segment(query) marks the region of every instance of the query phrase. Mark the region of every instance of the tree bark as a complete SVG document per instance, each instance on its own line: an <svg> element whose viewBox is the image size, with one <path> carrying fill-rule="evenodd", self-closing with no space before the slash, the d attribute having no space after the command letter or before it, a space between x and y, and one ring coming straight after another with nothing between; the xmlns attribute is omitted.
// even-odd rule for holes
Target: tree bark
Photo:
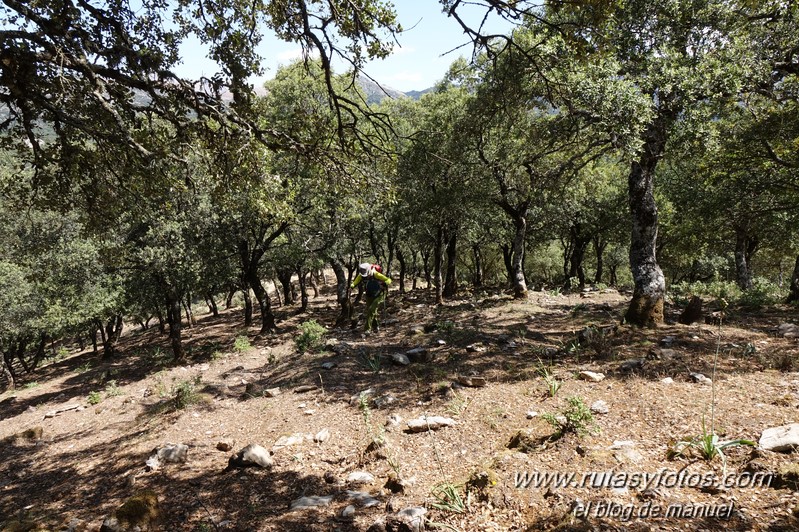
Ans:
<svg viewBox="0 0 799 532"><path fill-rule="evenodd" d="M180 363L184 361L185 355L182 344L182 321L181 298L173 292L167 292L166 298L167 312L167 320L169 324L169 337L175 363Z"/></svg>
<svg viewBox="0 0 799 532"><path fill-rule="evenodd" d="M426 283L426 287L429 291L432 285L431 273L429 261L430 257L430 252L431 251L427 250L422 251L423 265L423 271Z"/></svg>
<svg viewBox="0 0 799 532"><path fill-rule="evenodd" d="M317 281L317 277L314 271L310 271L308 275L309 285L313 291L313 295L314 299L319 298L319 290Z"/></svg>
<svg viewBox="0 0 799 532"><path fill-rule="evenodd" d="M523 268L524 262L526 232L527 226L526 215L527 217L527 208L524 208L522 212L518 213L517 217L514 222L515 233L513 243L511 260L512 278L512 285L514 293L514 298L519 299L526 298L528 293L525 276Z"/></svg>
<svg viewBox="0 0 799 532"><path fill-rule="evenodd" d="M103 332L102 326L101 324L101 329L103 341L103 360L108 360L112 358L116 355L116 344L121 334L123 325L122 316L120 315L116 315L108 320L108 321Z"/></svg>
<svg viewBox="0 0 799 532"><path fill-rule="evenodd" d="M482 287L484 274L483 275L482 256L480 246L477 244L473 244L472 249L474 265L473 287L477 288Z"/></svg>
<svg viewBox="0 0 799 532"><path fill-rule="evenodd" d="M508 244L504 244L500 245L503 256L503 263L505 267L506 271L507 279L507 287L509 288L513 286L513 268L511 259L512 257L512 246Z"/></svg>
<svg viewBox="0 0 799 532"><path fill-rule="evenodd" d="M574 223L570 228L570 243L569 270L566 278L565 289L572 289L572 279L576 277L579 284L578 288L581 289L585 287L585 274L583 264L586 250L591 240L591 235L585 235L582 230L581 223Z"/></svg>
<svg viewBox="0 0 799 532"><path fill-rule="evenodd" d="M282 286L283 292L283 299L286 306L295 302L294 293L292 288L291 279L294 272L290 269L277 269L277 276Z"/></svg>
<svg viewBox="0 0 799 532"><path fill-rule="evenodd" d="M302 268L298 268L297 273L300 292L300 301L301 299L300 313L303 313L307 311L309 298L308 298L306 278L306 272Z"/></svg>
<svg viewBox="0 0 799 532"><path fill-rule="evenodd" d="M345 270L343 263L340 259L332 259L330 262L336 278L336 291L337 301L339 308L339 313L335 323L337 327L346 326L350 324L352 317L352 305L349 296L349 282L347 273Z"/></svg>
<svg viewBox="0 0 799 532"><path fill-rule="evenodd" d="M280 289L278 285L278 281L276 279L272 279L271 281L273 285L277 300L278 304L278 306L283 306L284 304L280 294Z"/></svg>
<svg viewBox="0 0 799 532"><path fill-rule="evenodd" d="M758 243L758 239L750 235L745 226L737 226L736 231L735 264L736 264L736 281L741 290L749 290L752 288L751 259L757 248Z"/></svg>
<svg viewBox="0 0 799 532"><path fill-rule="evenodd" d="M193 316L191 308L190 296L187 295L185 299L183 299L182 304L184 310L186 315L187 321L187 328L191 328L194 324L193 320Z"/></svg>
<svg viewBox="0 0 799 532"><path fill-rule="evenodd" d="M631 242L629 256L634 285L633 298L625 315L626 322L638 326L655 326L664 322L663 312L665 289L665 278L657 262L656 255L658 228L658 211L654 195L655 168L663 153L667 139L667 132L672 118L662 113L649 126L644 135L644 144L638 160L632 163L628 181L628 198L632 221Z"/></svg>
<svg viewBox="0 0 799 532"><path fill-rule="evenodd" d="M602 239L601 235L596 235L593 239L593 243L596 256L596 271L594 281L597 285L602 282L604 271L604 264L603 260L604 252L607 246L607 242Z"/></svg>
<svg viewBox="0 0 799 532"><path fill-rule="evenodd" d="M13 369L13 357L14 353L13 347L7 351L3 353L3 362L2 367L4 375L8 384L7 386L7 390L12 390L12 391L16 389L16 378L15 373Z"/></svg>
<svg viewBox="0 0 799 532"><path fill-rule="evenodd" d="M260 334L265 334L277 331L274 315L271 308L271 303L269 295L262 283L256 272L249 272L246 280L249 286L254 292L259 308L261 319L261 325ZM250 299L249 307L252 308L252 303Z"/></svg>
<svg viewBox="0 0 799 532"><path fill-rule="evenodd" d="M244 310L245 326L250 327L253 322L253 306L252 299L250 293L250 287L246 284L245 287L241 290L243 295L244 305Z"/></svg>
<svg viewBox="0 0 799 532"><path fill-rule="evenodd" d="M440 226L437 231L434 249L434 272L435 300L437 306L443 304L443 289L442 274L443 252L443 230Z"/></svg>
<svg viewBox="0 0 799 532"><path fill-rule="evenodd" d="M447 240L446 253L447 260L446 263L446 274L443 292L442 295L446 298L452 298L456 295L457 289L457 274L456 270L457 248L457 230L452 229Z"/></svg>
<svg viewBox="0 0 799 532"><path fill-rule="evenodd" d="M791 282L789 290L789 295L787 299L787 303L799 302L799 257L798 255L796 261L791 278Z"/></svg>
<svg viewBox="0 0 799 532"><path fill-rule="evenodd" d="M216 303L214 298L213 293L208 293L206 297L207 300L209 305L209 310L212 314L213 317L218 317L219 315L218 307Z"/></svg>
<svg viewBox="0 0 799 532"><path fill-rule="evenodd" d="M233 304L233 298L238 289L235 288L231 288L228 292L226 297L225 300L225 308L228 309L232 308Z"/></svg>

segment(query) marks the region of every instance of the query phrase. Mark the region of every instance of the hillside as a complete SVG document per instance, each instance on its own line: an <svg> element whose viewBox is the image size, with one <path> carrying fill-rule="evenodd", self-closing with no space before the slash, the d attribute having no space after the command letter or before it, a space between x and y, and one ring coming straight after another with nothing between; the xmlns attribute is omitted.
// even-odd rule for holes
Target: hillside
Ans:
<svg viewBox="0 0 799 532"><path fill-rule="evenodd" d="M617 325L629 296L611 290L568 295L536 291L523 303L498 293L469 296L436 308L424 291L390 297L380 334L366 337L353 330L327 330L320 349L302 354L295 344L301 322L333 323L335 298L325 288L306 316L282 307L279 334L261 338L241 325L240 309L225 310L220 317L204 316L188 332L189 364L177 367L169 362L168 338L153 330L127 330L117 359L106 364L88 350L51 361L26 380L17 392L0 395L0 433L4 459L0 466L0 526L4 530L98 530L108 516L128 517L144 510L150 530L229 530L300 531L411 530L424 519L429 529L464 530L796 530L799 505L794 455L732 446L725 448L726 462L699 460L696 445L669 459L675 440L692 438L711 428L711 398L717 394L713 420L721 439L759 439L764 429L795 421L799 397L799 373L794 371L798 340L778 336L777 327L796 313L788 308L731 312L721 325L669 325L648 331ZM768 487L635 483L631 475L660 473L714 479L727 474L773 474ZM226 468L232 456L252 443L265 448L271 467ZM520 486L537 473L574 473L589 484L545 487ZM680 516L634 518L630 512L651 508L679 508ZM415 433L408 423L425 415L446 417L442 429L427 431L430 416ZM546 414L569 416L560 439ZM691 374L712 375L715 350L720 349L715 387ZM606 376L596 383L578 376L586 369ZM690 517L701 508L730 516ZM613 484L603 481L602 472L616 474ZM594 413L570 409L570 402ZM669 320L680 310L669 308Z"/></svg>

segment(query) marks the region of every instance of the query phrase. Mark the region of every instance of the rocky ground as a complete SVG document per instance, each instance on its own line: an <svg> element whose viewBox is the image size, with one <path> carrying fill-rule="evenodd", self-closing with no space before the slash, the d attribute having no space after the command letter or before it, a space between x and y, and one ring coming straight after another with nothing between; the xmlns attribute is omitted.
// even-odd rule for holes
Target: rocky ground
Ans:
<svg viewBox="0 0 799 532"><path fill-rule="evenodd" d="M356 331L330 329L320 350L300 354L295 344L299 324L311 319L330 324L336 314L331 296L317 297L303 316L285 307L277 335L262 337L242 326L240 309L227 310L219 317L203 316L188 332L189 359L185 365L171 364L167 340L154 330L126 332L117 359L107 364L88 351L50 362L0 398L0 526L4 530L94 530L105 529L288 531L426 530L799 530L799 469L790 445L780 452L723 443L741 438L758 442L766 429L795 423L799 404L799 344L786 323L797 321L796 308L732 309L719 324L669 325L646 331L618 324L629 296L612 291L567 295L534 291L523 303L501 294L469 295L438 308L420 291L401 297L393 292L379 334L365 337ZM703 460L700 437L714 429L726 460ZM536 474L575 474L536 486ZM669 322L675 322L679 310L669 307Z"/></svg>

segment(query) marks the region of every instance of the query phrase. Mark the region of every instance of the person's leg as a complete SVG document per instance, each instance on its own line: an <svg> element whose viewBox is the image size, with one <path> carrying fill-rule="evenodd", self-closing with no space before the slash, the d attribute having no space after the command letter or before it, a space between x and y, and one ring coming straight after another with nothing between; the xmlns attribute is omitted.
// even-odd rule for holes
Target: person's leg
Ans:
<svg viewBox="0 0 799 532"><path fill-rule="evenodd" d="M368 332L372 330L373 322L375 319L377 308L377 298L372 298L367 296L365 301L366 305L366 316L365 331Z"/></svg>
<svg viewBox="0 0 799 532"><path fill-rule="evenodd" d="M375 299L374 304L373 329L375 332L379 331L379 319L378 321L380 305L384 303L385 297L385 292L381 292Z"/></svg>

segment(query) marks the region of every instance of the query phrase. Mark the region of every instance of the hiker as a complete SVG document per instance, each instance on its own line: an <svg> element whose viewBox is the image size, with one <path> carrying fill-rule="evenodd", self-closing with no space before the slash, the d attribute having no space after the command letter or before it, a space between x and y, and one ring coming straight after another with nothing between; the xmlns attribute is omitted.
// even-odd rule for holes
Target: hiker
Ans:
<svg viewBox="0 0 799 532"><path fill-rule="evenodd" d="M380 272L380 266L367 263L361 263L358 268L358 273L352 283L350 288L356 288L364 279L366 283L365 287L366 305L366 316L365 333L379 332L379 323L377 319L377 313L379 306L385 299L388 288L392 281Z"/></svg>

